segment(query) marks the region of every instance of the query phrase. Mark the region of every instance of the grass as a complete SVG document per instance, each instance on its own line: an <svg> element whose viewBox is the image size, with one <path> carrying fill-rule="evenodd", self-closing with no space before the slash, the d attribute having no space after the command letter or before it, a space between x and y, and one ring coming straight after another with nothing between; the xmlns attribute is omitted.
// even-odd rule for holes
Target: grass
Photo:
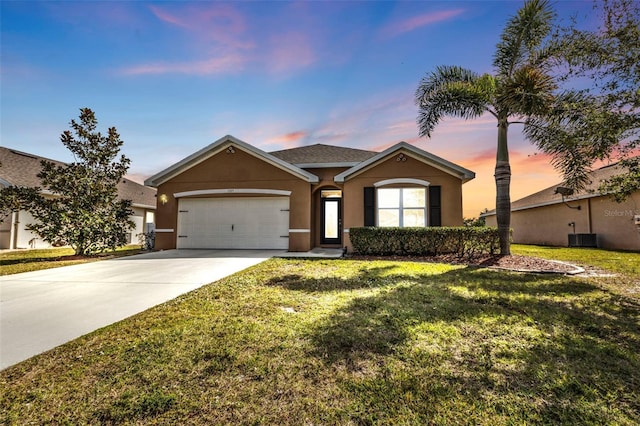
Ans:
<svg viewBox="0 0 640 426"><path fill-rule="evenodd" d="M589 279L549 275L516 274L469 267L427 263L344 260L294 260L272 259L0 372L0 421L4 424L276 424L287 425L454 424L458 425L591 424L634 425L640 423L640 303L638 298L619 293L614 278ZM611 252L593 253L594 259L609 256ZM637 280L639 275L631 272L627 277Z"/></svg>
<svg viewBox="0 0 640 426"><path fill-rule="evenodd" d="M524 255L549 259L561 260L581 265L594 267L615 273L631 276L640 276L640 253L627 251L619 251L591 248L581 248L579 249L573 248L512 244L512 254Z"/></svg>
<svg viewBox="0 0 640 426"><path fill-rule="evenodd" d="M62 248L40 249L8 251L0 254L0 276L40 270L91 262L110 258L121 257L140 253L142 251L139 246L125 246L112 251L99 254L92 256L80 257L74 256L74 250L70 248Z"/></svg>

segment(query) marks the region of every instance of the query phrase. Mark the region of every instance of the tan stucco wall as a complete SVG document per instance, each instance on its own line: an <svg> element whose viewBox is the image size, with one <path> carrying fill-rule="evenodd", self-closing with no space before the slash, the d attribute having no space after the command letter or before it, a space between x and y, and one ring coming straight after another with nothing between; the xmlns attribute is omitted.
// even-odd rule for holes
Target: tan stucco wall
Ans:
<svg viewBox="0 0 640 426"><path fill-rule="evenodd" d="M608 197L599 197L592 200L592 212L593 232L600 235L599 242L603 248L611 248L640 251L640 226L635 225L633 220L635 215L640 215L640 191L638 191L623 203L616 203Z"/></svg>
<svg viewBox="0 0 640 426"><path fill-rule="evenodd" d="M156 235L156 249L170 249L176 247L177 216L178 201L172 194L186 191L235 188L268 189L291 191L289 229L311 230L311 187L309 183L279 168L236 148L233 155L223 151L178 175L158 187L158 197L165 193L168 197L168 202L163 205L159 202L156 213L156 227L159 231ZM298 232L289 234L289 251L307 251L312 248L310 232ZM164 230L172 228L173 232L161 232ZM218 195L228 198L229 194ZM205 197L215 197L210 194Z"/></svg>
<svg viewBox="0 0 640 426"><path fill-rule="evenodd" d="M344 215L343 222L345 231L352 227L364 226L364 187L371 187L377 182L388 179L403 178L410 178L424 180L435 186L441 186L441 216L442 226L459 226L463 225L462 206L462 181L458 178L409 156L406 161L396 161L395 155L374 167L363 172L345 182L343 195L344 205ZM350 251L351 246L347 232L344 239L344 243ZM392 187L415 186L407 184L401 185L393 183Z"/></svg>
<svg viewBox="0 0 640 426"><path fill-rule="evenodd" d="M640 227L634 224L634 215L640 215L640 192L635 192L625 203L617 203L608 197L597 197L576 201L569 201L570 206L581 206L581 210L571 209L563 204L557 204L512 212L511 221L511 226L513 230L513 239L515 243L557 246L568 246L568 234L574 231L569 222L576 222L575 233L597 233L598 246L604 248L630 250L640 250ZM486 218L487 225L496 227L496 219L494 214Z"/></svg>
<svg viewBox="0 0 640 426"><path fill-rule="evenodd" d="M315 175L319 178L319 182L316 184L314 184L314 188L325 186L341 187L343 185L337 185L334 181L334 177L339 174L348 169L346 168L309 168L305 170Z"/></svg>
<svg viewBox="0 0 640 426"><path fill-rule="evenodd" d="M233 155L223 151L162 184L158 188L158 196L168 195L168 202L163 205L159 202L156 214L156 249L175 249L176 243L178 200L172 195L181 192L200 190L241 188L272 189L292 191L290 198L290 229L304 232L289 232L289 251L306 251L320 244L320 189L334 188L343 190L342 207L344 229L364 225L363 188L385 179L406 178L420 179L442 187L442 197L441 218L443 226L462 226L462 191L460 179L416 159L406 153L406 161L397 161L395 155L341 184L336 184L333 178L347 168L307 169L320 178L320 183L312 184L237 148ZM347 233L343 233L343 245L350 247ZM230 197L230 193L218 196ZM214 195L202 195L207 198Z"/></svg>

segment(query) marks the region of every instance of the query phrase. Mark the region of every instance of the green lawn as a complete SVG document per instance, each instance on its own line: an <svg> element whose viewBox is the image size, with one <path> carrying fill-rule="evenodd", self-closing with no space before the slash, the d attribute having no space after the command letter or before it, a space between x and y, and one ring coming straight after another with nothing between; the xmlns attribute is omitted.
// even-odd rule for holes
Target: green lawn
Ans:
<svg viewBox="0 0 640 426"><path fill-rule="evenodd" d="M278 424L283 425L454 424L458 425L591 424L639 425L640 421L640 298L619 293L616 278L586 278L508 273L470 267L428 263L349 260L272 260L195 291L0 372L0 421L4 424ZM592 255L604 263L612 251ZM627 273L623 279L639 280L638 273Z"/></svg>
<svg viewBox="0 0 640 426"><path fill-rule="evenodd" d="M39 270L90 262L110 258L126 256L142 252L139 246L127 246L116 249L116 251L103 253L93 256L79 258L75 256L72 248L59 248L7 251L0 254L0 276Z"/></svg>
<svg viewBox="0 0 640 426"><path fill-rule="evenodd" d="M553 247L513 244L511 253L515 254L566 261L572 263L599 268L611 272L634 276L640 276L640 253L590 248L579 248Z"/></svg>

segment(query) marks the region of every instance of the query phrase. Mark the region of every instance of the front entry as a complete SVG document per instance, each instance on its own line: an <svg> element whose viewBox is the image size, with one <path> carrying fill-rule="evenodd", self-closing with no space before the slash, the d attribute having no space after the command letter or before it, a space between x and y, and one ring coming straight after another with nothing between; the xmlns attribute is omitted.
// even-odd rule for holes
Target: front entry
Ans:
<svg viewBox="0 0 640 426"><path fill-rule="evenodd" d="M339 190L323 190L321 193L321 244L342 244L342 211L341 200L342 192Z"/></svg>

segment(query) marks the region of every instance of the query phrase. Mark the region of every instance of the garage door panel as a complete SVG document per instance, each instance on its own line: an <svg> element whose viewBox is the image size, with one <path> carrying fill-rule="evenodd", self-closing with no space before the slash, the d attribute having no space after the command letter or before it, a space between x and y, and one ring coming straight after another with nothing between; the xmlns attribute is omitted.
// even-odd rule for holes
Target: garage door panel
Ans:
<svg viewBox="0 0 640 426"><path fill-rule="evenodd" d="M179 206L177 248L185 248L270 249L288 249L289 207L289 197L243 197L241 198L214 198L180 199Z"/></svg>

